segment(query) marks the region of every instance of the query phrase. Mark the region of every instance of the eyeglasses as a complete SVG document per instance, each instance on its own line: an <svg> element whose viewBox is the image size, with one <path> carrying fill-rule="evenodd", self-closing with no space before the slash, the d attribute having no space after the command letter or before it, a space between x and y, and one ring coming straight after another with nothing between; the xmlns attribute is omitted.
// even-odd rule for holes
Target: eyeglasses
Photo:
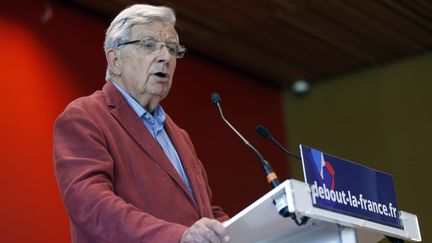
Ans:
<svg viewBox="0 0 432 243"><path fill-rule="evenodd" d="M166 47L169 53L177 58L182 58L186 52L186 48L178 43L174 42L159 42L157 41L153 38L143 38L145 39L137 40L133 40L118 44L118 48L119 47L123 45L134 44L140 44L146 53L160 53L164 45Z"/></svg>

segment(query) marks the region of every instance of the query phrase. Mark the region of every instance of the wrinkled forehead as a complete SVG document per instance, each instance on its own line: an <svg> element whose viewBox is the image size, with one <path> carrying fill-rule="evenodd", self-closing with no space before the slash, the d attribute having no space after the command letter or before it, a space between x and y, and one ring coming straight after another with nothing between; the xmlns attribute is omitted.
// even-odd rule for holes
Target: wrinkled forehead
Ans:
<svg viewBox="0 0 432 243"><path fill-rule="evenodd" d="M152 37L156 39L157 40L178 40L178 35L173 25L169 23L166 23L158 21L153 21L153 22L146 24L135 24L131 29L131 35L132 39L141 39L144 37Z"/></svg>

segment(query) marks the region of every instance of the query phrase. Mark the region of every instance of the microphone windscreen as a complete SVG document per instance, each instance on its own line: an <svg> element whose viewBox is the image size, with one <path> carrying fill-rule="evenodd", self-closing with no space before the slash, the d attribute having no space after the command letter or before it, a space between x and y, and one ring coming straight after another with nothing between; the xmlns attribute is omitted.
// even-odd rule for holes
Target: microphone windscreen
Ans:
<svg viewBox="0 0 432 243"><path fill-rule="evenodd" d="M263 126L262 125L258 125L256 128L257 133L261 136L265 138L269 138L271 136L269 131Z"/></svg>
<svg viewBox="0 0 432 243"><path fill-rule="evenodd" d="M219 94L215 92L211 94L211 100L214 105L216 105L221 102L221 99Z"/></svg>

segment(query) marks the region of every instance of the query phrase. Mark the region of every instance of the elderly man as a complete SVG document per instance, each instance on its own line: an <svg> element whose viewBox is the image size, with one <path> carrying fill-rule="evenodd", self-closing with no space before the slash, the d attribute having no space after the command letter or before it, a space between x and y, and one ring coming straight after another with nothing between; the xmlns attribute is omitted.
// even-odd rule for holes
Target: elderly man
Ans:
<svg viewBox="0 0 432 243"><path fill-rule="evenodd" d="M179 39L174 27L176 17L170 8L139 4L131 6L120 13L113 21L107 31L104 47L108 64L106 78L107 82L102 89L87 97L83 97L73 101L57 119L54 131L54 150L55 170L59 187L70 219L73 242L222 242L230 240L226 230L220 222L229 218L219 207L211 206L211 191L208 185L206 173L201 162L197 157L188 134L174 123L161 107L160 103L167 95L171 87L177 59L183 57L186 49L179 44Z"/></svg>

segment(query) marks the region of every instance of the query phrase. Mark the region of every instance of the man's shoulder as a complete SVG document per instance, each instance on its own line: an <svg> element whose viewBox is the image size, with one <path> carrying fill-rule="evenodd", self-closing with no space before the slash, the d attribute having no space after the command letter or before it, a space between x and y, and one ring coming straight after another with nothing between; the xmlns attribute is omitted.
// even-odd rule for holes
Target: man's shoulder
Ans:
<svg viewBox="0 0 432 243"><path fill-rule="evenodd" d="M72 122L85 123L89 122L93 124L103 124L107 122L112 119L111 111L113 107L112 107L112 102L110 102L116 94L111 92L107 92L107 87L110 84L105 84L103 88L87 96L80 97L72 101L68 104L64 110L57 118L55 123L66 123L70 124ZM113 97L106 97L111 96Z"/></svg>
<svg viewBox="0 0 432 243"><path fill-rule="evenodd" d="M98 110L105 109L106 105L106 103L103 97L102 92L101 90L96 90L93 94L86 96L80 97L72 101L68 104L63 112L63 113L78 112L86 112L88 113L97 112Z"/></svg>

